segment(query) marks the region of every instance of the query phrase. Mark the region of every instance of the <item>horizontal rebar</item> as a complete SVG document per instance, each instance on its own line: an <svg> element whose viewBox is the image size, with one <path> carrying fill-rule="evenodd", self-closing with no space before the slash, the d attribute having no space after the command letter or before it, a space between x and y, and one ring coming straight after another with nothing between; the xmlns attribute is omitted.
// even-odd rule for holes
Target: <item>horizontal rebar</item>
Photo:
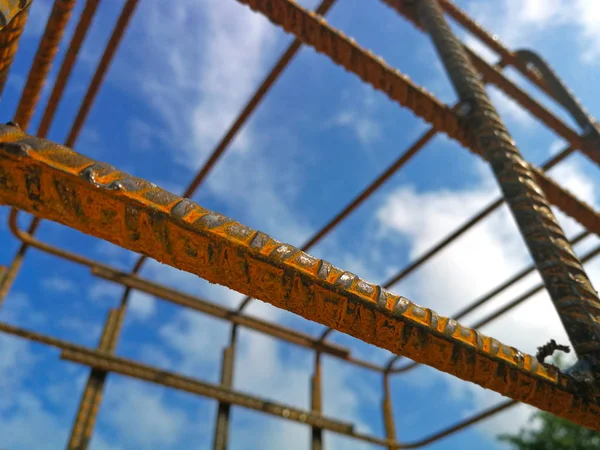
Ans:
<svg viewBox="0 0 600 450"><path fill-rule="evenodd" d="M252 9L261 13L270 20L285 30L294 34L306 44L312 46L316 51L326 54L334 62L359 76L362 80L383 92L399 104L412 110L415 114L431 124L438 131L443 132L468 148L476 154L483 157L480 150L472 139L470 131L455 113L431 94L391 67L381 58L360 47L340 32L332 27L322 18L289 0L272 0L267 3L256 0L236 0L240 3L248 5ZM528 164L528 169L532 171L536 180L542 187L550 203L554 204L567 215L575 219L590 231L600 234L600 215L591 206L576 198L569 192L562 188L540 170Z"/></svg>
<svg viewBox="0 0 600 450"><path fill-rule="evenodd" d="M19 208L153 258L161 262L254 297L377 346L412 359L590 428L600 429L600 407L583 394L574 379L538 362L534 356L527 355L383 289L274 239L163 190L141 179L135 178L57 144L27 135L17 128L9 125L0 128L0 203Z"/></svg>

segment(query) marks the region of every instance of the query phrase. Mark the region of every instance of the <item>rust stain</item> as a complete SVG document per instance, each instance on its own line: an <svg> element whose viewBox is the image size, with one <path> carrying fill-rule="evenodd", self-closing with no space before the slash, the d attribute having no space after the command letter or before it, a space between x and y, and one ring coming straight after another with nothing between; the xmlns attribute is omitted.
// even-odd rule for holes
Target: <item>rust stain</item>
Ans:
<svg viewBox="0 0 600 450"><path fill-rule="evenodd" d="M7 144L0 145L0 168L11 175L16 186L16 192L0 186L0 202L31 212L35 210L42 218L53 220L134 251L143 251L157 260L260 299L383 348L426 364L592 428L598 429L599 406L575 394L571 378L551 371L545 366L532 364L531 358L444 318L403 298L384 293L386 300L382 302L376 294L379 288L325 262L301 253L294 248L189 202L183 211L177 206L181 200L142 180L137 180L105 165L85 162L75 168L72 162L78 160L70 149L44 141L44 145L34 145L25 152L7 151ZM127 207L138 209L141 223L150 223L159 217L173 245L169 252L160 235L149 226L139 226L139 239L131 239L124 218ZM40 188L33 199L26 187L26 173L39 169ZM56 189L56 180L70 183L75 196L63 197ZM1 126L0 136L14 142L17 135L26 138L11 126ZM113 210L118 220L107 224L101 210ZM197 257L178 250L190 245L195 249ZM72 204L75 198L81 206L82 215L76 214ZM298 259L309 262L298 269ZM452 359L463 362L465 367L452 363ZM79 176L87 168L87 177ZM36 139L27 136L28 143Z"/></svg>

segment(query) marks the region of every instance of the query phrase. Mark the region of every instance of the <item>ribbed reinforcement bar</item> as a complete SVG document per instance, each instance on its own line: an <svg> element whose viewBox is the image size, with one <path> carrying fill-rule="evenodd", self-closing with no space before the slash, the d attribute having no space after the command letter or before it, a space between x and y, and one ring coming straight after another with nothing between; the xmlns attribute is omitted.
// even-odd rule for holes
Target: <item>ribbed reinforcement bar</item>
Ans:
<svg viewBox="0 0 600 450"><path fill-rule="evenodd" d="M25 8L6 26L1 29L0 34L0 96L2 95L10 70L15 55L18 48L19 42L28 17L29 8Z"/></svg>
<svg viewBox="0 0 600 450"><path fill-rule="evenodd" d="M14 122L18 123L23 129L27 129L35 111L35 109L53 62L56 55L65 30L76 2L76 0L56 0L49 17L30 71L14 118Z"/></svg>
<svg viewBox="0 0 600 450"><path fill-rule="evenodd" d="M311 320L334 328L364 341L412 359L517 400L527 403L592 429L600 429L600 408L580 387L572 377L559 373L553 367L539 364L534 356L527 355L383 289L298 250L175 195L54 143L29 136L13 126L1 126L0 134L0 203L16 207L146 255L164 263L262 300Z"/></svg>
<svg viewBox="0 0 600 450"><path fill-rule="evenodd" d="M600 165L600 154L598 137L595 141L588 136L580 136L580 135L503 74L499 69L492 66L469 48L461 44L474 68L481 73L484 81L493 84L558 135L564 139L575 148L580 150L595 163ZM543 85L555 100L572 114L573 108L573 94L565 96L565 86L555 81L559 78L553 72L554 78L549 79L545 76ZM382 0L389 6L409 21L419 29L423 31L423 27L415 12L414 4L401 2L397 0ZM521 60L511 53L511 61L516 63ZM577 104L579 110L583 110L582 106Z"/></svg>
<svg viewBox="0 0 600 450"><path fill-rule="evenodd" d="M20 12L27 8L31 1L32 0L0 0L0 30L3 30Z"/></svg>
<svg viewBox="0 0 600 450"><path fill-rule="evenodd" d="M430 35L451 80L461 100L470 105L471 110L465 119L469 124L476 144L490 164L508 204L578 356L592 364L595 371L600 371L600 328L598 322L600 310L600 300L582 266L550 209L550 205L536 181L535 175L524 161L503 123L490 101L462 46L452 33L436 0L418 0L415 4L417 14L425 29Z"/></svg>
<svg viewBox="0 0 600 450"><path fill-rule="evenodd" d="M236 0L262 14L285 30L294 34L306 44L311 46L317 51L330 57L332 61L359 76L362 80L388 95L389 98L410 109L417 115L433 125L435 129L446 134L473 151L477 155L482 156L479 146L469 138L472 134L468 127L451 109L421 87L417 86L405 76L388 65L383 59L360 47L340 32L331 27L325 20L289 0ZM561 209L564 213L580 222L585 228L600 235L600 215L591 207L563 189L540 170L528 164L528 168L534 173L536 182L542 186L549 201Z"/></svg>

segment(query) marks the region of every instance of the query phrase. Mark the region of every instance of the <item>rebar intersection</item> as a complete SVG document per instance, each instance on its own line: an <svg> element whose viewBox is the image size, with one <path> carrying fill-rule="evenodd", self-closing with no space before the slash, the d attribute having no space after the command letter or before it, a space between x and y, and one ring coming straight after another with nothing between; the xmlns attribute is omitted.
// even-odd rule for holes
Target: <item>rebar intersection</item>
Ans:
<svg viewBox="0 0 600 450"><path fill-rule="evenodd" d="M230 406L237 405L305 423L313 427L312 448L323 448L322 430L332 431L391 448L412 448L425 445L515 404L509 400L451 428L414 443L403 444L396 442L387 377L396 371L391 363L384 369L352 357L348 350L328 343L325 335L318 339L243 316L244 302L236 313L157 285L136 276L146 256L166 263L273 304L399 354L570 419L585 426L598 429L598 404L579 382L508 347L341 270L192 203L58 145L27 135L11 124L0 131L0 202L83 231L144 255L130 275L42 243L34 238L37 219L27 233L16 228L16 209L11 215L11 230L22 242L22 251L0 281L0 302L13 282L27 247L31 246L89 267L94 275L126 286L122 306L110 312L98 352L2 324L2 331L59 347L64 358L93 368L67 448L87 448L94 427L107 373L115 372L217 399L220 403L213 447L226 449ZM324 20L287 0L241 1L300 38L293 43L184 194L187 198L196 190L271 85L291 61L302 40L431 123L433 128L302 248L306 250L325 235L382 184L438 132L443 132L480 155L483 149L469 138L472 132L462 116L326 24ZM231 345L224 352L221 386L211 386L113 356L131 288L146 291L164 299L233 322ZM312 411L300 411L284 405L270 406L231 389L237 326L245 326L315 350L317 363L312 383ZM383 409L387 436L383 439L356 433L350 425L321 416L320 354L327 354L383 373L385 383ZM561 155L548 163L557 164L576 148L598 163L596 142L570 129L502 75L469 51L469 58L485 80L498 86L571 144ZM74 2L57 1L39 49L17 115L25 126L31 118ZM570 194L538 169L522 161L522 169L530 173L528 183L538 194L584 225L590 234L600 232L600 216L595 210ZM73 146L137 3L128 0L67 140ZM71 62L62 63L67 77L86 29L98 3L90 0L80 21L82 31L73 37ZM503 203L500 199L425 255L419 265ZM448 0L439 3L454 18L484 40L487 35ZM532 77L523 61L493 40L502 59L498 67L510 64ZM578 271L577 279L586 275L563 235L560 243L570 261L559 263ZM414 13L415 2L384 1L421 27ZM564 106L564 92L558 93L546 77L533 77L538 86ZM40 134L45 135L65 83L64 78L46 112L51 115ZM579 335L584 342L598 328L593 319ZM420 7L435 11L437 0L416 0ZM584 287L590 306L597 300L597 294L583 282ZM324 15L334 2L325 0L316 11ZM598 353L592 338L591 345L583 343L583 352ZM14 50L20 34L7 40L7 48ZM27 14L25 9L2 32ZM598 254L597 248L582 259L587 261ZM400 276L409 274L418 265L410 265ZM533 294L527 293L510 307L515 306ZM553 223L553 238L561 229ZM491 316L490 321L506 312L509 308ZM99 210L89 207L89 202L102 206ZM546 287L557 280L550 275ZM578 293L570 301L582 299Z"/></svg>

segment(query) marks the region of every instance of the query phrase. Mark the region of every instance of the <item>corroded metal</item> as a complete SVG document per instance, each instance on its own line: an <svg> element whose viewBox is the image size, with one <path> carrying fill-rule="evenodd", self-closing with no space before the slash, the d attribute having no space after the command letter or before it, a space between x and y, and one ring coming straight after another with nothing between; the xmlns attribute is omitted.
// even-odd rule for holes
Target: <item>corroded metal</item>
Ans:
<svg viewBox="0 0 600 450"><path fill-rule="evenodd" d="M471 110L466 119L473 132L473 138L490 164L546 287L559 314L579 358L586 360L600 373L600 328L597 323L600 311L600 300L585 272L553 214L542 190L538 187L539 177L524 161L488 97L461 45L452 33L436 0L419 0L416 4L416 9L423 25L430 35L451 80L460 98L471 105Z"/></svg>
<svg viewBox="0 0 600 450"><path fill-rule="evenodd" d="M353 430L352 425L293 407L269 401L256 397L240 393L230 389L226 389L221 386L193 379L165 371L155 369L147 365L136 363L119 357L93 350L69 350L63 350L61 357L67 360L87 365L104 372L114 372L196 394L212 398L235 405L310 425L318 425L330 431L346 434L351 434Z"/></svg>
<svg viewBox="0 0 600 450"><path fill-rule="evenodd" d="M302 42L314 48L317 52L325 54L335 63L358 76L364 81L383 93L402 106L411 109L416 115L432 125L438 131L448 135L462 144L468 146L465 130L460 125L459 117L446 105L441 102L422 87L417 85L406 76L386 63L382 58L361 47L352 39L332 27L322 18L290 0L273 0L266 2L259 0L236 0L240 3L248 5L252 9L261 13L275 24L298 37Z"/></svg>
<svg viewBox="0 0 600 450"><path fill-rule="evenodd" d="M17 16L29 6L32 0L0 0L0 30L4 30Z"/></svg>
<svg viewBox="0 0 600 450"><path fill-rule="evenodd" d="M18 48L19 42L28 17L29 8L26 7L11 20L9 24L3 27L0 31L0 96L4 89L14 57Z"/></svg>
<svg viewBox="0 0 600 450"><path fill-rule="evenodd" d="M37 134L38 137L46 137L52 123L54 119L57 108L75 63L78 54L97 9L100 0L88 0L82 13L60 69L55 81L50 98L44 112ZM19 248L8 270L7 277L4 282L0 282L0 307L13 284L20 270L24 258L27 252L27 246L23 244ZM35 234L40 224L39 218L33 218L28 231L29 234ZM106 70L106 65L99 66L96 72ZM75 139L80 131L80 127L76 132Z"/></svg>
<svg viewBox="0 0 600 450"><path fill-rule="evenodd" d="M600 407L580 392L574 380L550 367L539 365L535 359L407 300L267 236L141 180L48 141L34 138L11 126L2 126L0 130L3 143L0 147L0 203L13 206L63 224L153 258L164 263L262 300L380 347L451 374L594 429L599 427Z"/></svg>
<svg viewBox="0 0 600 450"><path fill-rule="evenodd" d="M321 414L323 406L322 403L322 366L321 362L322 360L320 352L315 352L315 369L310 381L311 389L310 388L311 407L312 413ZM311 430L311 450L323 450L323 428L314 425Z"/></svg>
<svg viewBox="0 0 600 450"><path fill-rule="evenodd" d="M34 113L37 104L47 77L57 52L65 30L76 2L76 0L56 0L49 17L36 54L27 79L17 110L14 117L14 122L18 123L20 127L26 130Z"/></svg>
<svg viewBox="0 0 600 450"><path fill-rule="evenodd" d="M235 311L207 301L195 296L188 295L152 282L139 277L103 267L93 267L91 271L94 275L120 284L126 287L150 294L181 306L221 319L229 321L233 324L245 327L300 346L317 350L342 359L347 359L350 353L348 349L339 346L335 344L323 343L302 332L292 330L254 317L239 315Z"/></svg>
<svg viewBox="0 0 600 450"><path fill-rule="evenodd" d="M316 51L326 54L336 63L356 74L364 81L386 94L389 98L410 109L417 115L433 125L436 130L445 133L482 157L480 146L471 139L473 135L467 125L448 106L444 105L431 94L388 65L379 57L373 55L333 28L324 20L289 0L272 0L268 2L256 0L236 0L263 14L285 30L294 34L306 44L312 46ZM576 198L558 185L550 178L537 169L530 168L551 203L558 206L567 215L574 218L590 231L600 233L600 215L590 206Z"/></svg>
<svg viewBox="0 0 600 450"><path fill-rule="evenodd" d="M544 290L544 283L539 283L518 296L503 306L487 314L470 327L478 329L494 321L500 317ZM391 366L401 357L396 356L391 358L386 367L386 372L395 373L404 373L418 366L420 364L412 362L396 369ZM492 292L468 307L457 314L452 316L453 320L458 320L463 317L468 313L475 309L475 306L480 306L493 297ZM580 260L584 263L590 261L595 258L600 254L600 246L598 246L591 251L585 254Z"/></svg>
<svg viewBox="0 0 600 450"><path fill-rule="evenodd" d="M231 403L227 402L220 402L218 406L213 445L213 450L225 450L228 448L229 422ZM227 347L223 352L221 372L221 387L229 390L233 389L233 379L234 365L236 345L234 340L231 346Z"/></svg>
<svg viewBox="0 0 600 450"><path fill-rule="evenodd" d="M502 44L497 35L493 35L488 32L461 9L450 0L441 0L439 4L443 7L444 11L487 46L487 47L500 56L505 66L510 65L516 69L531 82L542 90L548 95L558 101L556 94L550 87L546 85L545 81L536 71L532 70L517 57L517 55ZM401 8L408 5L400 0L381 0L394 8Z"/></svg>
<svg viewBox="0 0 600 450"><path fill-rule="evenodd" d="M68 251L52 246L37 239L17 227L16 210L13 210L10 215L9 226L14 235L26 245L35 248L52 255L89 267L94 275L123 285L128 288L141 291L181 306L218 318L230 321L232 324L249 328L296 345L314 349L327 355L342 359L347 362L377 372L381 372L381 367L367 361L353 357L348 349L329 342L323 342L319 339L294 330L289 329L276 324L251 317L240 315L235 312L206 301L157 284L137 276L126 274L112 267Z"/></svg>
<svg viewBox="0 0 600 450"><path fill-rule="evenodd" d="M483 77L483 81L493 84L515 101L526 110L574 147L580 150L594 162L600 165L600 152L598 148L598 142L593 142L581 136L575 131L504 75L499 69L492 66L468 47L463 45L462 46L470 61ZM383 0L386 4L413 23L417 28L423 30L423 25L416 15L414 2L409 4L392 0ZM566 99L564 93L556 83L551 84L547 78L542 78L543 83L536 83L548 91L555 100L570 111L573 109L573 104ZM519 67L527 64L518 64L519 58L510 52L509 60ZM531 69L525 71L531 74ZM541 78L536 75L536 79Z"/></svg>
<svg viewBox="0 0 600 450"><path fill-rule="evenodd" d="M49 131L53 121L59 104L71 75L77 57L90 28L100 2L99 0L87 0L66 53L55 82L37 132L37 137L46 137Z"/></svg>
<svg viewBox="0 0 600 450"><path fill-rule="evenodd" d="M127 0L124 5L106 46L79 110L69 134L65 142L67 146L73 147L87 118L104 79L112 62L128 26L140 0Z"/></svg>
<svg viewBox="0 0 600 450"><path fill-rule="evenodd" d="M81 402L74 420L74 424L71 433L67 446L67 450L76 450L88 447L91 437L91 433L100 404L100 398L98 392L98 387L104 383L107 373L92 368L90 372ZM99 344L100 351L107 351L109 334L111 329L116 325L116 309L110 309L106 322L111 325L103 329ZM84 349L80 348L74 351L84 351ZM91 410L96 414L89 414Z"/></svg>
<svg viewBox="0 0 600 450"><path fill-rule="evenodd" d="M301 248L302 251L307 251L317 244L345 219L357 208L369 198L382 186L416 154L433 139L436 133L433 127L431 128L421 136L404 152L381 174L364 189L341 211L324 226L313 235ZM241 312L246 308L252 299L251 297L246 297L241 303L237 310Z"/></svg>
<svg viewBox="0 0 600 450"><path fill-rule="evenodd" d="M382 378L383 380L383 392L382 407L384 426L385 431L387 439L394 441L396 440L396 433L394 419L392 400L392 396L390 387L389 382L389 373L385 373ZM388 450L392 450L394 447L388 447Z"/></svg>
<svg viewBox="0 0 600 450"><path fill-rule="evenodd" d="M536 53L530 50L520 50L516 52L517 56L528 64L533 66L541 75L556 95L559 101L575 120L581 128L591 145L589 151L591 159L600 165L600 125L583 106L579 100L547 62L540 56Z"/></svg>

